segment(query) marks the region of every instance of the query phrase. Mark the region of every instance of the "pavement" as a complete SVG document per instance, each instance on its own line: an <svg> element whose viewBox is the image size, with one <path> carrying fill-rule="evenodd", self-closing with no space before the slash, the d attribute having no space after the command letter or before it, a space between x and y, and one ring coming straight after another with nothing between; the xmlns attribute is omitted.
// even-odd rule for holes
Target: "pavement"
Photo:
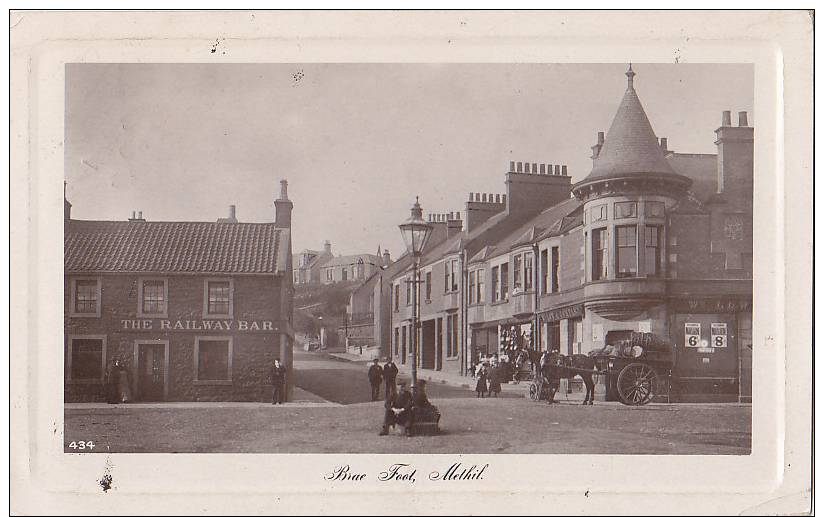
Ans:
<svg viewBox="0 0 824 517"><path fill-rule="evenodd" d="M639 408L613 403L596 402L595 406L582 406L575 400L551 405L533 401L504 387L503 397L478 399L470 389L445 383L429 383L427 392L442 414L439 436L406 438L395 433L382 437L378 435L384 412L382 401L371 401L364 362L353 362L325 353L295 352L295 398L285 405L229 402L211 403L174 402L147 404L66 404L64 436L67 453L78 453L67 446L73 441L93 440L96 446L92 452L269 453L429 453L471 454L476 453L697 454L749 454L751 439L751 405L744 404L650 404Z"/></svg>

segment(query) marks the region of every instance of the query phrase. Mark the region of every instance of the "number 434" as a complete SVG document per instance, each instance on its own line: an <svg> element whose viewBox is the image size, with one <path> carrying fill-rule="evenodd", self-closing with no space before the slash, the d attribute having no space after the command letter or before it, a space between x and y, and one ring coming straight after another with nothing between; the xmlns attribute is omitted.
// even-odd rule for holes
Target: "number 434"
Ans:
<svg viewBox="0 0 824 517"><path fill-rule="evenodd" d="M79 450L84 450L86 449L93 450L96 446L93 441L72 441L68 446L69 448Z"/></svg>

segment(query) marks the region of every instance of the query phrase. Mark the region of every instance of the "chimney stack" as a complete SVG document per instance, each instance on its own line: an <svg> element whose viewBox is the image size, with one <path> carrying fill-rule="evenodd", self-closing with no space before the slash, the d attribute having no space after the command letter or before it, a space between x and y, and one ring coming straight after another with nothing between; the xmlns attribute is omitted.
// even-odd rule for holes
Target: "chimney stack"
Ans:
<svg viewBox="0 0 824 517"><path fill-rule="evenodd" d="M452 236L456 235L462 231L462 221L459 216L459 212L453 214L451 211L448 215L446 227L447 227L447 238L451 238Z"/></svg>
<svg viewBox="0 0 824 517"><path fill-rule="evenodd" d="M71 210L72 204L68 201L66 195L67 183L68 182L64 181L64 223L69 221L71 218Z"/></svg>
<svg viewBox="0 0 824 517"><path fill-rule="evenodd" d="M732 126L731 121L731 111L722 111L722 121L721 126L724 127L728 127Z"/></svg>
<svg viewBox="0 0 824 517"><path fill-rule="evenodd" d="M325 240L324 243L324 253L327 254L331 254L332 252L332 248L331 244L329 240Z"/></svg>
<svg viewBox="0 0 824 517"><path fill-rule="evenodd" d="M739 112L739 127L733 127L730 122L730 111L723 111L722 126L716 130L716 144L718 148L717 165L717 193L723 193L730 206L739 209L752 209L753 203L753 181L754 129L748 126L747 112Z"/></svg>
<svg viewBox="0 0 824 517"><path fill-rule="evenodd" d="M235 220L236 222L236 205L230 205L229 208L229 219Z"/></svg>
<svg viewBox="0 0 824 517"><path fill-rule="evenodd" d="M293 203L288 199L287 190L288 184L287 180L284 179L280 181L281 190L279 199L275 200L275 223L276 227L280 228L291 229L291 215L293 207Z"/></svg>

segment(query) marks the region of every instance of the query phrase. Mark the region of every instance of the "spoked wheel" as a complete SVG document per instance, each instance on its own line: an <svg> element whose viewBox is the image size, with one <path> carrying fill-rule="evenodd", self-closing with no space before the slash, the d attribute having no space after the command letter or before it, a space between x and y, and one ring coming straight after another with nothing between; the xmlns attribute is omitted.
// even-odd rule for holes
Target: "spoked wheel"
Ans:
<svg viewBox="0 0 824 517"><path fill-rule="evenodd" d="M535 401L539 400L539 390L538 386L534 383L530 385L529 392L529 397L530 399Z"/></svg>
<svg viewBox="0 0 824 517"><path fill-rule="evenodd" d="M654 394L653 392L657 376L655 370L646 364L640 363L631 363L622 369L617 380L617 390L622 403L627 405L638 406L646 404L652 400Z"/></svg>

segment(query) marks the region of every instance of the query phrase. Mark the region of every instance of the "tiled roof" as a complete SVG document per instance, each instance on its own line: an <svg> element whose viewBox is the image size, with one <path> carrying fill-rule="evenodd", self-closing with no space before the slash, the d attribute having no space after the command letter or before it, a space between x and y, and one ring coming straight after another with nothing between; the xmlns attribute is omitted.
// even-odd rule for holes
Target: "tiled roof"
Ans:
<svg viewBox="0 0 824 517"><path fill-rule="evenodd" d="M607 177L646 174L675 174L670 164L666 159L633 85L631 75L628 87L607 134L603 145L590 174L582 183Z"/></svg>
<svg viewBox="0 0 824 517"><path fill-rule="evenodd" d="M583 204L575 198L570 198L548 208L526 221L519 227L495 240L487 241L490 245L494 246L491 253L485 258L493 258L509 252L513 248L525 243L523 238L529 234L535 240L539 240L548 236L555 235L571 227L568 223L576 221L575 215ZM548 229L540 232L539 228ZM554 228L558 232L550 232Z"/></svg>
<svg viewBox="0 0 824 517"><path fill-rule="evenodd" d="M68 223L64 237L64 265L66 272L234 273L271 274L285 271L287 266L289 230L275 227L274 223L243 223L223 224L208 222L169 222L87 221L73 220Z"/></svg>

